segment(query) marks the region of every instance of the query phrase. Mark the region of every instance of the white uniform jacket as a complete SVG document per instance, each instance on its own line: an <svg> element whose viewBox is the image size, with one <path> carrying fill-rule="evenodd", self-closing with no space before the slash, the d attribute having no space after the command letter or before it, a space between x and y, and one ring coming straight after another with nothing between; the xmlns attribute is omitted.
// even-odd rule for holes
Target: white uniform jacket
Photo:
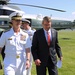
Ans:
<svg viewBox="0 0 75 75"><path fill-rule="evenodd" d="M3 33L0 39L0 47L4 47L5 44L5 55L4 64L4 68L8 70L9 69L11 69L7 67L9 66L13 68L17 68L20 67L21 68L26 67L21 64L25 64L26 58L26 53L25 49L28 48L32 47L31 46L31 42L29 37L27 33L23 32L20 28L20 32L16 35L16 34L13 29L12 27L9 31ZM16 60L19 59L21 60Z"/></svg>

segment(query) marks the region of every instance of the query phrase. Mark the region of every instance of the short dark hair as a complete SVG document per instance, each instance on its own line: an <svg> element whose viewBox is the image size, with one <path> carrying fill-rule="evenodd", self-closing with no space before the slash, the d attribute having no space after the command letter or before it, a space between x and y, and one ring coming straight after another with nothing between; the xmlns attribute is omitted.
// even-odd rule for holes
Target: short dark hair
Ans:
<svg viewBox="0 0 75 75"><path fill-rule="evenodd" d="M47 22L51 22L51 17L46 16L44 17L42 22L47 21Z"/></svg>

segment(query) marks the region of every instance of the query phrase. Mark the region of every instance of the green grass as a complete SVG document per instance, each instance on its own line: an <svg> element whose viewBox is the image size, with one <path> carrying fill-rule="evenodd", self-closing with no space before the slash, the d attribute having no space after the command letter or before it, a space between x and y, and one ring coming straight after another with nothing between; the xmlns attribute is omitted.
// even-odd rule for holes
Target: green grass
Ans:
<svg viewBox="0 0 75 75"><path fill-rule="evenodd" d="M61 47L63 55L63 65L61 69L58 69L59 73L59 75L75 75L75 31L59 31L59 37L58 35L59 39L59 43Z"/></svg>
<svg viewBox="0 0 75 75"><path fill-rule="evenodd" d="M59 75L75 75L75 31L68 30L70 31L66 30L68 31L63 30L62 31L58 31L59 37L58 35L59 41L59 43L61 47L63 55L63 63L62 68L58 69ZM32 75L36 75L36 72L34 62L33 64L32 71ZM0 75L3 75L3 71L1 69L0 71Z"/></svg>

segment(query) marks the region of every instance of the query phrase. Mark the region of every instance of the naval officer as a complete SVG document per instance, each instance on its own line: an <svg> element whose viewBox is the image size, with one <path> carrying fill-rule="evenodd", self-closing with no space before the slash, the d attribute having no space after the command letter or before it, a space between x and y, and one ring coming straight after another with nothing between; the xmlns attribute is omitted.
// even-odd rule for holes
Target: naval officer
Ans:
<svg viewBox="0 0 75 75"><path fill-rule="evenodd" d="M24 32L28 33L29 37L31 41L32 44L32 39L35 31L37 31L35 29L31 28L30 23L30 21L26 19L22 19L22 27L24 31ZM30 56L30 67L31 68L27 69L26 75L31 75L32 62L33 60L32 53Z"/></svg>
<svg viewBox="0 0 75 75"><path fill-rule="evenodd" d="M0 39L0 43L1 41L0 46L0 51L2 48L2 46L3 48L5 44L5 51L4 66L4 74L7 75L26 75L26 69L28 69L30 65L30 61L29 63L30 59L30 52L31 42L29 37L27 33L23 32L21 28L20 27L22 23L22 14L16 12L12 12L14 13L11 13L9 17L11 20L12 24L12 28L8 31L3 33Z"/></svg>

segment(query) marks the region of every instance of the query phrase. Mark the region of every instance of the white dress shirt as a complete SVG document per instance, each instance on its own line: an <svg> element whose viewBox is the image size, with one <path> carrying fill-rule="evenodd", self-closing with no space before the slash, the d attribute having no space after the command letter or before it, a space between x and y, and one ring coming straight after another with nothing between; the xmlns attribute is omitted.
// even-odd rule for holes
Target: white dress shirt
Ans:
<svg viewBox="0 0 75 75"><path fill-rule="evenodd" d="M47 33L48 32L50 36L50 40L52 40L51 30L50 28L47 32L45 29L44 28L44 32L46 39L47 40L48 40L47 37Z"/></svg>

